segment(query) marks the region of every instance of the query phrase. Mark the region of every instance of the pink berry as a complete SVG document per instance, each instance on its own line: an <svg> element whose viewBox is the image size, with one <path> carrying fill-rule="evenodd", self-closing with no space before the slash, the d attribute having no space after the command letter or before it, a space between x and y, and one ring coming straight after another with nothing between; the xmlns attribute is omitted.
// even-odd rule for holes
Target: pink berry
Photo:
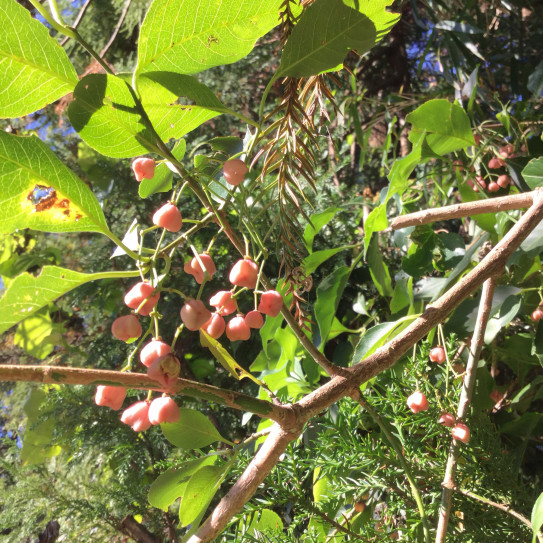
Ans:
<svg viewBox="0 0 543 543"><path fill-rule="evenodd" d="M236 316L230 320L227 324L226 329L226 335L230 341L243 340L249 340L251 332L244 319L242 316Z"/></svg>
<svg viewBox="0 0 543 543"><path fill-rule="evenodd" d="M514 145L509 143L499 148L499 153L500 157L505 158L511 158L514 153Z"/></svg>
<svg viewBox="0 0 543 543"><path fill-rule="evenodd" d="M144 179L151 179L154 177L155 169L155 162L153 159L142 157L135 159L132 163L132 168L136 177L137 181L140 182Z"/></svg>
<svg viewBox="0 0 543 543"><path fill-rule="evenodd" d="M407 398L407 404L413 413L417 413L420 411L424 411L428 409L429 405L427 400L425 396L421 391L417 390Z"/></svg>
<svg viewBox="0 0 543 543"><path fill-rule="evenodd" d="M122 405L126 396L127 389L123 387L109 386L101 385L97 387L95 395L95 403L99 406L106 406L111 408L114 410L118 410Z"/></svg>
<svg viewBox="0 0 543 543"><path fill-rule="evenodd" d="M448 412L444 412L440 417L438 422L444 426L447 427L453 427L456 423L456 418L452 414Z"/></svg>
<svg viewBox="0 0 543 543"><path fill-rule="evenodd" d="M479 146L481 142L482 138L481 134L475 133L473 134L474 138L476 147L477 146Z"/></svg>
<svg viewBox="0 0 543 543"><path fill-rule="evenodd" d="M489 161L487 166L491 169L496 169L507 166L506 165L506 163L500 158L496 157L492 157Z"/></svg>
<svg viewBox="0 0 543 543"><path fill-rule="evenodd" d="M175 384L180 372L180 362L173 354L169 353L154 360L148 368L147 373L148 377L157 381L166 389L170 389Z"/></svg>
<svg viewBox="0 0 543 543"><path fill-rule="evenodd" d="M166 229L171 232L177 232L181 229L182 223L182 217L178 208L173 203L169 202L165 204L154 213L152 220L153 224Z"/></svg>
<svg viewBox="0 0 543 543"><path fill-rule="evenodd" d="M159 358L171 352L171 346L159 340L154 339L145 345L140 352L140 360L142 364L148 367L158 358Z"/></svg>
<svg viewBox="0 0 543 543"><path fill-rule="evenodd" d="M489 397L493 400L495 404L500 402L504 397L504 394L498 390L496 389L490 393Z"/></svg>
<svg viewBox="0 0 543 543"><path fill-rule="evenodd" d="M224 333L226 325L224 318L220 314L214 313L211 317L202 327L203 330L214 339L217 339Z"/></svg>
<svg viewBox="0 0 543 543"><path fill-rule="evenodd" d="M482 188L484 189L486 188L486 184L484 179L482 176L478 176L475 178L475 182L477 186Z"/></svg>
<svg viewBox="0 0 543 543"><path fill-rule="evenodd" d="M190 262L185 264L184 271L189 274L193 275L198 284L201 284L204 280L206 271L208 275L208 281L212 277L216 270L216 268L211 257L206 253L198 255L198 258L194 257Z"/></svg>
<svg viewBox="0 0 543 543"><path fill-rule="evenodd" d="M277 316L280 312L283 305L283 299L281 294L275 290L270 290L262 293L259 305L258 306L258 311L267 315L273 317Z"/></svg>
<svg viewBox="0 0 543 543"><path fill-rule="evenodd" d="M125 295L124 302L127 306L133 309L136 309L146 300L143 304L138 313L144 316L148 316L157 303L160 297L160 292L155 292L155 288L148 282L137 282Z"/></svg>
<svg viewBox="0 0 543 543"><path fill-rule="evenodd" d="M248 172L248 168L242 160L238 159L232 159L225 162L223 166L223 175L226 181L230 184L236 186L242 183L247 172Z"/></svg>
<svg viewBox="0 0 543 543"><path fill-rule="evenodd" d="M218 314L225 316L235 312L237 308L237 304L234 298L233 300L231 291L219 291L214 295L210 298L209 303L211 306L215 307Z"/></svg>
<svg viewBox="0 0 543 543"><path fill-rule="evenodd" d="M504 174L498 177L496 183L502 188L507 188L511 183L511 179L508 175Z"/></svg>
<svg viewBox="0 0 543 543"><path fill-rule="evenodd" d="M111 331L114 337L122 341L126 342L131 339L137 338L142 334L142 329L138 319L135 315L126 315L117 318L112 324Z"/></svg>
<svg viewBox="0 0 543 543"><path fill-rule="evenodd" d="M245 322L249 328L260 329L264 324L262 314L258 311L254 310L247 313L245 317Z"/></svg>
<svg viewBox="0 0 543 543"><path fill-rule="evenodd" d="M151 425L148 415L149 409L149 403L146 401L141 401L132 405L122 412L121 421L122 422L130 426L134 431L138 432L147 430Z"/></svg>
<svg viewBox="0 0 543 543"><path fill-rule="evenodd" d="M500 187L496 182L492 181L488 183L488 191L491 192L496 192L500 190Z"/></svg>
<svg viewBox="0 0 543 543"><path fill-rule="evenodd" d="M184 306L181 308L180 315L183 322L187 328L192 331L196 331L209 321L211 317L211 313L205 306L202 301L193 299L186 302Z"/></svg>
<svg viewBox="0 0 543 543"><path fill-rule="evenodd" d="M157 425L163 423L174 423L178 421L180 417L180 409L173 399L169 397L160 397L152 401L149 410L148 417L152 425Z"/></svg>
<svg viewBox="0 0 543 543"><path fill-rule="evenodd" d="M232 284L242 287L246 287L253 290L256 286L258 275L258 265L250 259L246 258L235 263L230 272L229 279Z"/></svg>
<svg viewBox="0 0 543 543"><path fill-rule="evenodd" d="M538 321L542 319L543 319L543 310L539 307L531 313L531 317L534 322Z"/></svg>
<svg viewBox="0 0 543 543"><path fill-rule="evenodd" d="M466 424L462 423L456 423L451 432L452 436L455 440L461 441L464 443L468 443L470 439L470 432L469 428Z"/></svg>
<svg viewBox="0 0 543 543"><path fill-rule="evenodd" d="M441 346L436 346L430 350L429 357L432 362L435 362L440 364L444 362L446 359L446 354L444 348Z"/></svg>

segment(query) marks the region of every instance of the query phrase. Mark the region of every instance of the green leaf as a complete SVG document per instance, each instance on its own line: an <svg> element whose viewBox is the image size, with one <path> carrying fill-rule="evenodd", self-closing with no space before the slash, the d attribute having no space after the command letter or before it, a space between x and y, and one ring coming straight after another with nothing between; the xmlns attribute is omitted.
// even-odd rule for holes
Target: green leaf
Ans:
<svg viewBox="0 0 543 543"><path fill-rule="evenodd" d="M139 276L139 272L107 272L91 274L82 273L63 268L52 266L45 266L37 277L27 273L21 274L12 281L0 300L0 333L29 316L67 292L89 281L106 278L119 278Z"/></svg>
<svg viewBox="0 0 543 543"><path fill-rule="evenodd" d="M155 174L152 179L143 179L139 186L139 196L142 198L146 198L153 194L161 192L169 192L172 187L173 174L167 162L161 162L155 169ZM171 151L172 155L179 161L183 159L186 149L186 142L184 139L180 139Z"/></svg>
<svg viewBox="0 0 543 543"><path fill-rule="evenodd" d="M386 229L388 225L388 221L386 211L386 203L383 203L372 210L368 216L364 224L364 250L366 254L370 244L372 233Z"/></svg>
<svg viewBox="0 0 543 543"><path fill-rule="evenodd" d="M397 331L395 335L405 327L411 318L409 317L392 322L383 322L369 329L361 338L355 349L352 360L354 365L373 353L389 339L390 335L395 331Z"/></svg>
<svg viewBox="0 0 543 543"><path fill-rule="evenodd" d="M39 110L72 91L78 81L76 72L62 47L50 36L47 28L38 21L32 18L30 12L19 3L12 0L0 0L0 21L2 29L0 33L0 118L20 117Z"/></svg>
<svg viewBox="0 0 543 543"><path fill-rule="evenodd" d="M327 500L333 493L333 484L331 479L325 474L321 474L322 468L320 467L316 467L313 472L313 499L315 503L320 503Z"/></svg>
<svg viewBox="0 0 543 543"><path fill-rule="evenodd" d="M337 268L320 283L316 291L315 318L319 328L321 339L320 347L323 348L326 343L339 302L351 272L349 267L343 266Z"/></svg>
<svg viewBox="0 0 543 543"><path fill-rule="evenodd" d="M132 89L122 78L111 75L101 74L91 74L86 76L79 82L74 91L74 99L69 106L68 113L71 124L85 142L103 155L116 158L126 158L135 157L156 149L156 139L147 120L144 115Z"/></svg>
<svg viewBox="0 0 543 543"><path fill-rule="evenodd" d="M531 519L532 526L533 532L533 536L532 543L535 543L538 531L540 530L543 525L543 493L541 493L537 499L532 510Z"/></svg>
<svg viewBox="0 0 543 543"><path fill-rule="evenodd" d="M163 141L167 141L172 138L178 139L210 119L224 112L229 111L208 87L198 82L194 77L170 72L148 72L138 79L138 88L142 104L154 128ZM184 97L182 104L177 100Z"/></svg>
<svg viewBox="0 0 543 543"><path fill-rule="evenodd" d="M265 533L271 532L282 533L283 529L283 524L281 518L273 511L269 509L262 509L262 510L255 512L251 517L250 523L246 533L250 534Z"/></svg>
<svg viewBox="0 0 543 543"><path fill-rule="evenodd" d="M138 57L137 74L152 71L168 71L183 74L193 74L215 66L233 63L247 55L253 48L256 40L278 24L281 0L221 0L214 2L203 0L154 0L149 9L141 28L138 46Z"/></svg>
<svg viewBox="0 0 543 543"><path fill-rule="evenodd" d="M205 466L198 470L189 480L181 502L179 513L180 525L186 526L192 523L198 516L202 512L206 509L220 486L229 469L230 464L226 464L219 466Z"/></svg>
<svg viewBox="0 0 543 543"><path fill-rule="evenodd" d="M461 107L444 99L436 99L427 102L406 116L406 122L413 124L409 139L413 142L417 141L422 133L426 132L425 142L433 153L443 155L466 147L475 145L469 118Z"/></svg>
<svg viewBox="0 0 543 543"><path fill-rule="evenodd" d="M378 291L381 296L391 297L393 295L393 291L391 277L388 268L383 259L380 250L378 238L374 238L370 243L367 253L367 260L369 267L371 276Z"/></svg>
<svg viewBox="0 0 543 543"><path fill-rule="evenodd" d="M348 52L355 48L361 55L366 52L376 43L376 28L369 18L357 10L345 5L342 0L318 0L305 9L299 21L293 29L283 50L278 76L305 77L341 69L343 61Z"/></svg>
<svg viewBox="0 0 543 543"><path fill-rule="evenodd" d="M36 313L22 321L17 328L14 337L14 343L24 349L27 353L36 358L40 359L44 359L50 354L54 347L48 339L53 330L53 324L49 312L44 312Z"/></svg>
<svg viewBox="0 0 543 543"><path fill-rule="evenodd" d="M38 388L33 388L31 394L24 407L24 411L27 416L27 422L23 437L23 446L20 455L22 465L33 465L42 463L46 459L58 455L62 449L58 446L51 445L51 440L55 423L52 418L38 422L40 407L46 397L46 393L42 390Z"/></svg>
<svg viewBox="0 0 543 543"><path fill-rule="evenodd" d="M166 439L175 446L184 449L199 449L217 441L228 442L219 433L207 417L198 411L181 408L181 415L179 421L175 423L165 423L161 424L161 428Z"/></svg>
<svg viewBox="0 0 543 543"><path fill-rule="evenodd" d="M302 262L302 266L306 274L308 275L314 272L320 265L333 256L339 252L347 249L349 247L338 247L336 248L323 250L314 252L307 256Z"/></svg>
<svg viewBox="0 0 543 543"><path fill-rule="evenodd" d="M239 365L223 346L215 339L210 336L200 328L200 337L201 345L210 349L213 355L230 374L239 381L244 378L248 378L260 386L263 384L249 372Z"/></svg>
<svg viewBox="0 0 543 543"><path fill-rule="evenodd" d="M335 207L330 207L323 211L310 216L310 222L306 225L303 236L306 249L310 253L312 252L313 240L317 233L332 220L337 213L341 211L341 208Z"/></svg>
<svg viewBox="0 0 543 543"><path fill-rule="evenodd" d="M217 460L218 456L208 456L198 459L189 461L185 463L180 467L170 469L160 475L151 485L149 489L148 498L149 503L154 507L167 511L168 507L177 499L183 496L188 482L191 476L201 467L208 465L213 465Z"/></svg>
<svg viewBox="0 0 543 543"><path fill-rule="evenodd" d="M522 171L522 175L528 186L533 190L539 187L543 187L543 157L539 157L530 161Z"/></svg>
<svg viewBox="0 0 543 543"><path fill-rule="evenodd" d="M31 228L37 230L54 232L92 231L106 233L108 230L100 204L88 187L69 169L56 156L37 136L26 137L11 135L0 129L0 181L2 188L0 195L0 204L2 211L0 218L0 233L11 233L18 229Z"/></svg>

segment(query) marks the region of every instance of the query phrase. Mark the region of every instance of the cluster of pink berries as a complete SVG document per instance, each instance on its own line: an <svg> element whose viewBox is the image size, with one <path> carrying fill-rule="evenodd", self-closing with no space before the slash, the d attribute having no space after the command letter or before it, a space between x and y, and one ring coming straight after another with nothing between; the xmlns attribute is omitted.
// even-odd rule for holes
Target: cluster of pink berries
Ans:
<svg viewBox="0 0 543 543"><path fill-rule="evenodd" d="M467 425L461 422L457 422L456 418L450 412L443 412L438 422L444 426L452 428L451 434L454 439L468 444L470 437L470 431ZM425 395L419 390L417 390L407 398L407 404L411 411L416 414L421 411L425 411L429 409L429 403ZM443 363L446 359L446 354L443 346L436 346L429 352L429 357L432 362Z"/></svg>
<svg viewBox="0 0 543 543"><path fill-rule="evenodd" d="M277 316L283 305L283 299L281 294L275 290L271 290L261 293L257 310L250 311L245 315L238 313L226 323L224 317L233 313L238 309L234 291L218 291L209 299L209 305L215 308L215 312L211 313L201 300L188 300L180 310L181 319L187 328L192 331L202 329L214 339L218 339L225 331L228 339L232 341L250 339L251 328L257 329L262 327L264 323L262 315ZM252 289L256 288L259 270L257 264L249 258L244 258L235 263L229 274L229 280L234 286ZM216 270L210 255L203 254L196 257L185 265L185 271L193 275L198 283L202 282L206 272L210 277Z"/></svg>
<svg viewBox="0 0 543 543"><path fill-rule="evenodd" d="M536 322L542 319L543 319L543 302L539 304L539 306L531 313L531 317L534 322Z"/></svg>

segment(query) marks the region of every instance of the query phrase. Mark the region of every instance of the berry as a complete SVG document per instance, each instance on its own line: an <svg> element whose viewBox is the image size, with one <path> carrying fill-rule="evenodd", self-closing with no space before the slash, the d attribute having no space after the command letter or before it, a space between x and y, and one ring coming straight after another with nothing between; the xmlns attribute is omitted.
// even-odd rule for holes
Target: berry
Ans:
<svg viewBox="0 0 543 543"><path fill-rule="evenodd" d="M539 307L531 313L531 316L532 320L536 322L542 319L543 319L543 310Z"/></svg>
<svg viewBox="0 0 543 543"><path fill-rule="evenodd" d="M506 163L500 158L496 157L492 157L489 161L487 166L491 169L498 169L506 166Z"/></svg>
<svg viewBox="0 0 543 543"><path fill-rule="evenodd" d="M486 184L484 178L481 176L477 176L475 179L475 181L476 185L483 188L484 189L486 188ZM475 188L474 190L476 190Z"/></svg>
<svg viewBox="0 0 543 543"><path fill-rule="evenodd" d="M207 272L208 276L207 280L211 279L216 270L216 268L211 257L205 253L198 255L198 258L194 257L190 262L186 263L184 267L184 271L189 274L193 275L198 284L200 284L204 281L205 277L205 272Z"/></svg>
<svg viewBox="0 0 543 543"><path fill-rule="evenodd" d="M430 351L429 355L430 361L435 362L440 364L444 362L446 359L446 354L444 348L441 346L437 346L433 348Z"/></svg>
<svg viewBox="0 0 543 543"><path fill-rule="evenodd" d="M514 152L514 145L509 143L499 148L499 153L500 157L505 158L510 158L513 156Z"/></svg>
<svg viewBox="0 0 543 543"><path fill-rule="evenodd" d="M165 204L154 213L152 220L153 224L166 229L171 232L177 232L181 229L182 223L182 218L179 210L173 203L169 202Z"/></svg>
<svg viewBox="0 0 543 543"><path fill-rule="evenodd" d="M469 428L466 424L462 423L456 423L451 432L452 436L455 440L461 441L464 443L468 443L470 439L470 432Z"/></svg>
<svg viewBox="0 0 543 543"><path fill-rule="evenodd" d="M502 188L507 188L511 183L511 179L508 175L504 174L498 177L496 183Z"/></svg>
<svg viewBox="0 0 543 543"><path fill-rule="evenodd" d="M475 145L478 146L480 145L482 138L482 136L481 135L477 133L473 133L473 136L475 141Z"/></svg>
<svg viewBox="0 0 543 543"><path fill-rule="evenodd" d="M504 397L504 394L498 390L496 389L490 393L489 397L493 400L495 404L500 402Z"/></svg>
<svg viewBox="0 0 543 543"><path fill-rule="evenodd" d="M95 395L95 403L99 406L106 406L111 408L114 410L118 410L122 405L126 396L127 390L125 387L108 386L101 385L97 387Z"/></svg>
<svg viewBox="0 0 543 543"><path fill-rule="evenodd" d="M180 362L173 354L169 353L154 360L148 368L147 373L148 377L157 381L167 389L169 389L174 384L178 377L180 372Z"/></svg>
<svg viewBox="0 0 543 543"><path fill-rule="evenodd" d="M126 315L117 318L112 324L111 331L114 337L122 341L128 342L128 340L137 338L142 334L142 329L138 319L135 315Z"/></svg>
<svg viewBox="0 0 543 543"><path fill-rule="evenodd" d="M211 306L215 307L218 314L225 316L235 312L237 308L237 303L232 297L232 293L229 291L219 291L214 295L210 298L209 303Z"/></svg>
<svg viewBox="0 0 543 543"><path fill-rule="evenodd" d="M205 323L202 327L203 330L214 339L217 339L224 333L226 325L224 318L218 313L213 313L209 321Z"/></svg>
<svg viewBox="0 0 543 543"><path fill-rule="evenodd" d="M262 293L259 305L258 306L258 311L267 315L274 317L278 315L283 305L283 299L281 294L275 290L270 290Z"/></svg>
<svg viewBox="0 0 543 543"><path fill-rule="evenodd" d="M242 287L246 287L253 290L256 286L258 275L258 265L250 259L246 258L235 263L230 272L229 279L232 284Z"/></svg>
<svg viewBox="0 0 543 543"><path fill-rule="evenodd" d="M242 160L238 159L233 159L226 161L223 165L223 175L226 181L230 184L236 186L242 183L247 172L248 172L248 168Z"/></svg>
<svg viewBox="0 0 543 543"><path fill-rule="evenodd" d="M226 327L226 335L230 341L243 340L248 340L251 334L250 329L247 325L244 318L238 315L229 321Z"/></svg>
<svg viewBox="0 0 543 543"><path fill-rule="evenodd" d="M445 413L442 413L438 421L439 423L446 427L453 427L456 423L456 418L452 414L448 412L443 412Z"/></svg>
<svg viewBox="0 0 543 543"><path fill-rule="evenodd" d="M140 182L144 179L151 179L154 177L155 169L155 162L153 159L142 157L140 157L135 159L132 163L132 168L136 177L137 181Z"/></svg>
<svg viewBox="0 0 543 543"><path fill-rule="evenodd" d="M136 432L147 430L151 425L148 414L149 412L149 403L146 401L141 401L132 405L122 412L121 421L122 422L129 425Z"/></svg>
<svg viewBox="0 0 543 543"><path fill-rule="evenodd" d="M149 315L160 298L160 292L155 293L155 289L149 282L138 282L125 294L124 303L129 307L137 310L143 302L144 302L141 308L136 312L144 316Z"/></svg>
<svg viewBox="0 0 543 543"><path fill-rule="evenodd" d="M142 364L148 367L158 358L166 355L171 352L171 347L167 344L159 340L154 339L145 345L140 352L140 360Z"/></svg>
<svg viewBox="0 0 543 543"><path fill-rule="evenodd" d="M424 411L428 409L429 405L427 400L425 396L421 391L417 390L407 398L407 404L413 413L417 413L420 411Z"/></svg>
<svg viewBox="0 0 543 543"><path fill-rule="evenodd" d="M264 324L262 315L259 311L253 310L246 314L245 318L245 322L249 328L260 329Z"/></svg>
<svg viewBox="0 0 543 543"><path fill-rule="evenodd" d="M357 502L354 504L354 508L356 512L361 513L365 510L366 506L365 502L363 501L359 501L361 502Z"/></svg>
<svg viewBox="0 0 543 543"><path fill-rule="evenodd" d="M180 314L182 320L188 330L196 331L209 321L211 317L211 313L205 306L202 301L193 299L188 301L181 309Z"/></svg>
<svg viewBox="0 0 543 543"><path fill-rule="evenodd" d="M180 409L172 398L166 396L164 397L157 398L151 402L148 414L149 420L153 426L163 423L174 423L178 421L180 417Z"/></svg>
<svg viewBox="0 0 543 543"><path fill-rule="evenodd" d="M496 192L500 190L500 187L496 182L492 181L488 183L488 191L491 192Z"/></svg>

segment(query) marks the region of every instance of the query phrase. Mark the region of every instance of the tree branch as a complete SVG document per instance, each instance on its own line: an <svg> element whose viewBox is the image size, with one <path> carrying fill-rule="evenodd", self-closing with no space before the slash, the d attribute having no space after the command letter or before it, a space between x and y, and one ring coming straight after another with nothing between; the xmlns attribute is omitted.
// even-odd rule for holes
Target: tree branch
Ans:
<svg viewBox="0 0 543 543"><path fill-rule="evenodd" d="M434 209L429 209L394 218L389 227L396 230L410 226L426 224L438 221L485 213L492 213L529 207L533 204L536 191L519 194L446 206Z"/></svg>
<svg viewBox="0 0 543 543"><path fill-rule="evenodd" d="M484 284L467 364L457 412L457 418L462 419L467 415L476 379L476 370L482 347L484 343L484 336L492 305L492 301L496 285L496 278L490 278ZM447 530L452 502L455 476L461 445L457 440L452 439L446 466L445 475L442 485L442 493L438 524L436 534L436 543L442 543L446 540Z"/></svg>
<svg viewBox="0 0 543 543"><path fill-rule="evenodd" d="M154 390L164 392L163 387L145 374L114 371L53 366L11 365L0 365L0 381L22 381L55 384L82 385L100 385L121 386L133 389ZM173 394L177 393L205 400L243 411L251 412L261 417L265 417L289 427L295 423L295 414L289 406L277 405L248 395L185 379L178 378L174 386L167 391Z"/></svg>

